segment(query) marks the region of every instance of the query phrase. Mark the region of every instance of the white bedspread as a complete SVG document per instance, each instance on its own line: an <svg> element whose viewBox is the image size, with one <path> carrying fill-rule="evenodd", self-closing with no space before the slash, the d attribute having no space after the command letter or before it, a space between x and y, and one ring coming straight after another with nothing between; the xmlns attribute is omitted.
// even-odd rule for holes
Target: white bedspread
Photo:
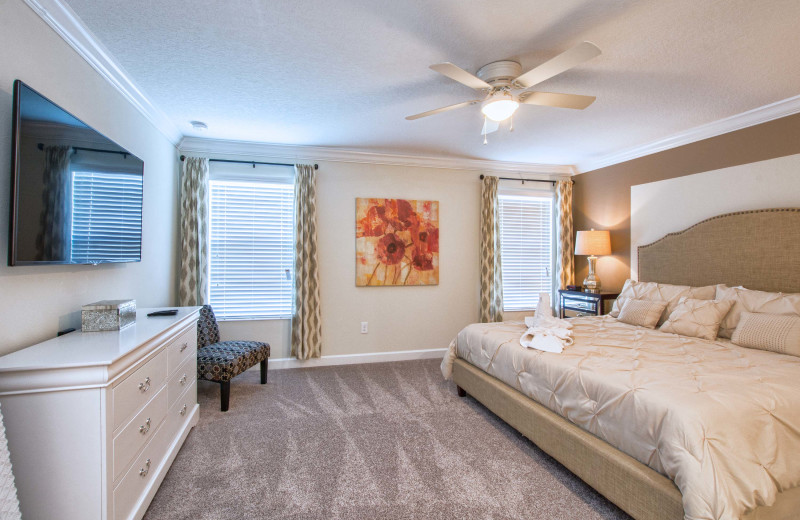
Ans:
<svg viewBox="0 0 800 520"><path fill-rule="evenodd" d="M574 343L559 354L526 349L518 343L525 326L522 322L469 325L458 334L442 364L442 372L449 378L455 356L464 359L673 480L682 493L686 519L735 519L759 505L771 505L779 491L800 486L800 358L738 347L725 340L715 342L675 335L624 324L610 317L573 318Z"/></svg>

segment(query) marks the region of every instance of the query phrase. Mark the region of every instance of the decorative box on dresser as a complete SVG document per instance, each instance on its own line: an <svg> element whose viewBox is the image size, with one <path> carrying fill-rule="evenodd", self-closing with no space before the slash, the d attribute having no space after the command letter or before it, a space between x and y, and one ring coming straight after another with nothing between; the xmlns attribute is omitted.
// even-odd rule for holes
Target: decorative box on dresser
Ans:
<svg viewBox="0 0 800 520"><path fill-rule="evenodd" d="M23 519L137 519L142 517L176 455L199 416L196 389L196 324L199 307L185 307L174 316L148 318L146 314L154 309L137 310L136 323L120 331L106 332L74 332L13 353L0 358L0 402L5 420L9 447Z"/></svg>

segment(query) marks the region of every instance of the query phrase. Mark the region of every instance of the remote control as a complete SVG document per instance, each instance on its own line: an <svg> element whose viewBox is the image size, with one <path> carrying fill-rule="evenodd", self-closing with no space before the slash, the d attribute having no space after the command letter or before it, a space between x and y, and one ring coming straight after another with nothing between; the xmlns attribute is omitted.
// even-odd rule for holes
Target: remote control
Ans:
<svg viewBox="0 0 800 520"><path fill-rule="evenodd" d="M175 316L177 314L178 310L179 309L168 309L170 310L165 310L155 311L147 314L148 317L171 316Z"/></svg>

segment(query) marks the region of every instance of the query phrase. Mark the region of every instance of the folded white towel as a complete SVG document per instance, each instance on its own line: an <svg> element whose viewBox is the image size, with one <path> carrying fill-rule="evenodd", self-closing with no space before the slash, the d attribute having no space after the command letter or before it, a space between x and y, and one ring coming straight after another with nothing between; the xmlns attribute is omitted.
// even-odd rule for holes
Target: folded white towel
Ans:
<svg viewBox="0 0 800 520"><path fill-rule="evenodd" d="M539 303L534 317L525 317L525 324L529 327L520 339L520 343L523 347L536 349L548 352L561 353L564 347L573 344L572 331L572 323L566 320L559 319L554 317L549 302L549 294L541 292Z"/></svg>
<svg viewBox="0 0 800 520"><path fill-rule="evenodd" d="M563 351L563 347L573 344L572 331L566 328L548 328L535 326L537 327L530 327L522 336L519 343L526 348L534 348L545 351L559 353Z"/></svg>

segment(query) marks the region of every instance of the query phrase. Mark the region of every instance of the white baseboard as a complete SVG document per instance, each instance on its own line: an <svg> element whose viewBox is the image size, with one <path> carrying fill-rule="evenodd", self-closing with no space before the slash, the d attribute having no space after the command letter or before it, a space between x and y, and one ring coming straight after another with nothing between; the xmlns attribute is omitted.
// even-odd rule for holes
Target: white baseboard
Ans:
<svg viewBox="0 0 800 520"><path fill-rule="evenodd" d="M402 351L324 356L307 360L299 360L295 358L284 358L270 359L268 365L270 369L308 368L325 366L359 364L427 359L442 359L447 349L445 348ZM258 364L249 370L259 370Z"/></svg>

